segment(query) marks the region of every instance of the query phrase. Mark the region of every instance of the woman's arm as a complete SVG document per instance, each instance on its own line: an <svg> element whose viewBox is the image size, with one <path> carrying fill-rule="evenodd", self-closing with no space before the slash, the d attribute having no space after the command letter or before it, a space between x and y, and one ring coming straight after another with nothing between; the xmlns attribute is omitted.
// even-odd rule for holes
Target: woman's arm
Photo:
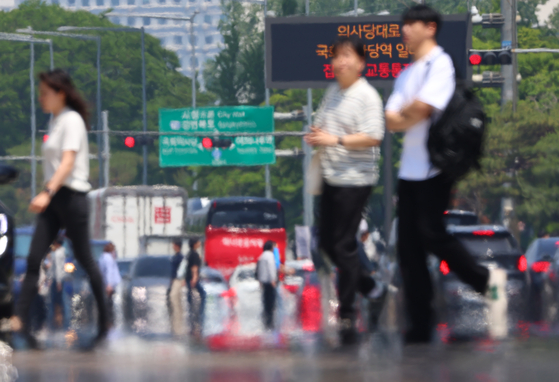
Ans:
<svg viewBox="0 0 559 382"><path fill-rule="evenodd" d="M34 197L30 204L29 211L36 213L42 213L48 206L51 200L51 195L54 195L62 186L74 167L76 155L76 151L64 151L62 155L62 159L60 164L52 178L47 182L46 186L51 192L42 191Z"/></svg>
<svg viewBox="0 0 559 382"><path fill-rule="evenodd" d="M380 145L381 141L373 138L363 133L355 133L357 134L344 135L341 139L341 144L346 148L350 150L361 150ZM305 142L312 146L335 146L340 144L340 137L331 134L317 127L311 127L311 133L305 136Z"/></svg>

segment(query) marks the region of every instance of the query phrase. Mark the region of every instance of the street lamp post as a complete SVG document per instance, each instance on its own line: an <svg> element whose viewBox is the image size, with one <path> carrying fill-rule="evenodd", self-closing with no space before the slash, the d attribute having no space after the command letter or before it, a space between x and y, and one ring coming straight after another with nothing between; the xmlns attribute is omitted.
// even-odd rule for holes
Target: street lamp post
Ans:
<svg viewBox="0 0 559 382"><path fill-rule="evenodd" d="M4 33L0 33L0 40L18 42L23 42L30 43L30 88L31 110L31 179L31 199L36 195L36 157L35 153L36 149L36 121L35 98L34 62L34 44L36 43L49 44L50 60L50 68L53 69L53 55L52 42L51 40L37 39L30 37L32 36Z"/></svg>
<svg viewBox="0 0 559 382"><path fill-rule="evenodd" d="M56 37L64 37L82 40L87 40L96 41L97 45L97 111L97 122L96 127L99 132L102 128L101 113L101 70L100 66L101 44L101 38L98 36L84 35L72 34L50 31L36 31L30 28L17 29L17 33L23 33L33 35L44 35ZM103 185L103 159L101 151L101 134L97 134L97 135L99 170L99 186Z"/></svg>
<svg viewBox="0 0 559 382"><path fill-rule="evenodd" d="M147 132L147 114L146 81L145 47L145 31L144 27L138 28L123 28L115 27L117 28L105 27L85 27L63 26L58 28L58 31L64 32L65 31L101 31L124 32L137 32L141 33L141 55L142 67L141 71L142 79L142 95L143 125L143 133ZM142 184L147 186L147 146L143 145L143 165ZM108 186L108 179L105 179L105 186Z"/></svg>
<svg viewBox="0 0 559 382"><path fill-rule="evenodd" d="M187 21L190 23L190 38L192 50L191 64L192 76L192 107L195 108L196 106L196 86L195 57L195 49L194 32L193 25L195 16L200 13L196 10L190 17L180 16L174 16L162 14L145 13L129 13L111 12L106 14L106 16L126 17L149 18L170 20Z"/></svg>

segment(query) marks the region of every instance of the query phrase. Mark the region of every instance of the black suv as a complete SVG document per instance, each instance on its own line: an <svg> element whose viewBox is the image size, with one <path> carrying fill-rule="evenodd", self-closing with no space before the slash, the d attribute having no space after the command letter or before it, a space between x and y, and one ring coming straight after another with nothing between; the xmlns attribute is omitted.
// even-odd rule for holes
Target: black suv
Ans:
<svg viewBox="0 0 559 382"><path fill-rule="evenodd" d="M446 230L461 242L477 260L481 264L490 268L494 267L506 270L508 276L506 289L508 298L509 328L513 329L526 318L527 303L529 288L529 276L527 270L526 260L517 242L510 232L504 226L482 225L471 226L448 226ZM438 316L440 323L458 335L462 334L469 335L479 331L485 331L485 303L484 296L476 292L469 286L461 282L453 273L445 261L440 261L432 256L431 271L436 287Z"/></svg>

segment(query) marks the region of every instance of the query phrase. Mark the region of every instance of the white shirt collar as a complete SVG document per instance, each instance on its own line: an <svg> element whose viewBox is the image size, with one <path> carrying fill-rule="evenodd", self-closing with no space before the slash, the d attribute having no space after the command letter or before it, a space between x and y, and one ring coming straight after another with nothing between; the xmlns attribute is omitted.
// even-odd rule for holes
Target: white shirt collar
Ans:
<svg viewBox="0 0 559 382"><path fill-rule="evenodd" d="M442 52L443 52L443 48L438 45L433 48L432 48L430 52L418 60L417 62L427 62L436 57Z"/></svg>

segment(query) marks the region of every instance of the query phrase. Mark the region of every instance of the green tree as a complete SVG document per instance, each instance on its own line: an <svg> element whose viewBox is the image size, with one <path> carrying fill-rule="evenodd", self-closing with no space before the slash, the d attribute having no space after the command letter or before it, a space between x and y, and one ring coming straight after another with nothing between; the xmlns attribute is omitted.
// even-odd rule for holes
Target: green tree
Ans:
<svg viewBox="0 0 559 382"><path fill-rule="evenodd" d="M140 35L133 33L121 33L103 32L102 37L101 73L103 110L109 110L109 123L111 130L142 130ZM0 147L0 155L30 155L30 115L29 44L5 41L0 41L0 112L2 116L0 127L3 134L3 143ZM176 54L162 48L157 38L146 35L146 60L148 130L158 130L158 110L162 107L183 107L191 103L191 81L175 70L180 66ZM83 11L72 12L55 5L48 5L39 1L30 1L22 4L12 12L0 12L0 31L12 33L17 29L29 26L36 30L56 30L59 26L70 25L112 27L116 26L102 16ZM95 124L96 78L96 47L95 42L53 37L55 65L68 71L91 106L92 116L90 123ZM141 148L131 150L125 148L121 137L112 136L111 141L111 183L120 185L141 183ZM27 213L27 205L30 199L30 163L21 161L16 163L21 172L19 180L14 184L2 187L0 197L6 197L14 211L18 224L26 224L32 222L32 215ZM149 160L148 183L172 183L174 175L179 169L160 169L157 161ZM49 54L47 46L35 45L36 73L49 69ZM37 126L40 131L47 128L49 116L43 113L37 104ZM98 170L97 161L91 161L91 183L97 188ZM210 93L197 96L199 105L213 104L215 99ZM95 135L90 135L90 153L97 153ZM39 162L37 184L43 183ZM37 142L37 154L40 155L40 138Z"/></svg>

